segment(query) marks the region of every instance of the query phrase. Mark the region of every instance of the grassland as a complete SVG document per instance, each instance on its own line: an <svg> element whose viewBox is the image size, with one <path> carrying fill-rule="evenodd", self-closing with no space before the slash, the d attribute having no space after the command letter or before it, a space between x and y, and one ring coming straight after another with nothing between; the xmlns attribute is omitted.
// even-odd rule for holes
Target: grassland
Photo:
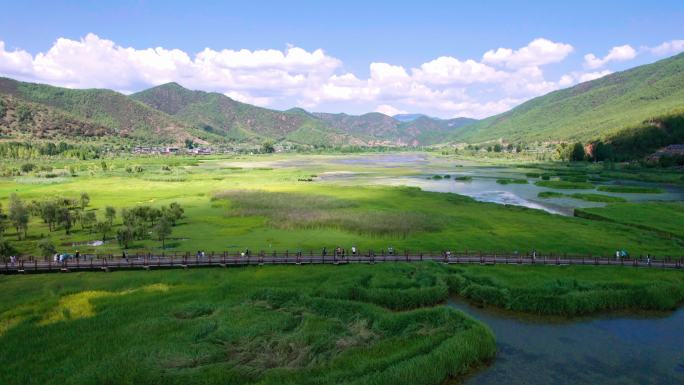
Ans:
<svg viewBox="0 0 684 385"><path fill-rule="evenodd" d="M433 263L329 266L271 266L235 269L201 269L142 272L91 273L0 277L0 361L0 383L42 384L333 384L441 384L448 376L458 376L495 356L494 336L487 328L458 311L443 305L450 293L460 295L477 304L536 314L572 316L607 311L642 310L672 310L684 300L684 276L681 272L613 267L487 266L445 266Z"/></svg>
<svg viewBox="0 0 684 385"><path fill-rule="evenodd" d="M452 290L475 303L488 306L494 306L509 310L544 315L574 316L610 310L614 311L631 310L674 310L684 301L684 275L676 271L647 271L624 268L611 268L607 269L570 266L549 269L544 266L499 266L495 268L483 266L466 266L450 267L454 274L449 276L449 283Z"/></svg>
<svg viewBox="0 0 684 385"><path fill-rule="evenodd" d="M664 192L659 188L646 187L640 186L632 186L612 185L607 186L599 186L598 191L618 193L638 193L642 194L646 193L651 194L656 194Z"/></svg>
<svg viewBox="0 0 684 385"><path fill-rule="evenodd" d="M648 231L654 231L675 238L684 239L684 203L680 202L651 202L642 204L628 203L616 203L600 208L588 208L576 210L576 215L616 223L624 224Z"/></svg>
<svg viewBox="0 0 684 385"><path fill-rule="evenodd" d="M445 301L449 290L435 266L385 265L370 269L363 266L348 266L341 269L276 267L254 269L171 271L102 275L85 273L63 276L3 277L0 311L1 338L0 357L5 364L0 369L0 382L30 384L312 384L439 384L449 376L463 374L469 367L494 356L494 338L488 329L459 312L443 306L425 307Z"/></svg>
<svg viewBox="0 0 684 385"><path fill-rule="evenodd" d="M82 191L90 194L90 203L86 210L95 212L99 219L103 218L105 206L113 206L120 213L121 209L141 205L160 207L177 201L185 210L185 217L179 222L166 242L167 251L213 251L249 249L254 250L317 250L339 246L379 250L391 246L398 250L431 250L437 252L446 248L490 251L537 250L557 253L610 254L618 247L628 248L633 253L678 254L681 246L675 241L650 232L635 232L633 227L619 224L607 227L600 221L551 215L537 210L479 202L458 195L424 192L416 188L352 185L342 182L323 182L310 176L342 170L406 176L412 169L326 164L317 161L332 158L323 156L263 156L203 159L177 158L168 159L142 158L108 160L107 171L102 170L100 161L53 161L53 173L61 179L19 176L0 180L0 202L7 209L7 197L15 191L26 202L60 196L77 199ZM90 253L121 253L121 247L112 237L121 224L121 219L118 215L105 245L95 247L84 244L102 236L76 225L68 236L62 228L51 232L39 218L31 217L27 239L18 240L14 230L9 228L4 235L21 253L39 255L38 242L44 237L52 238L60 251ZM309 204L296 203L305 195L318 202L334 202L342 206L324 213ZM139 249L159 251L162 242L151 239L134 241L129 247L134 251ZM259 207L257 194L278 206ZM217 193L228 194L225 199L214 199ZM300 182L304 178L314 182Z"/></svg>
<svg viewBox="0 0 684 385"><path fill-rule="evenodd" d="M323 156L276 156L265 156L198 159L188 158L140 158L106 160L107 169L103 171L101 161L56 160L50 162L55 179L32 175L0 179L0 203L7 209L7 197L15 192L26 202L59 196L77 199L82 191L90 195L90 204L86 208L102 220L105 206L113 206L119 214L122 209L140 205L161 207L177 201L185 210L185 216L174 228L166 243L167 251L234 251L247 248L254 250L317 250L339 246L378 250L391 246L398 250L457 250L524 251L533 249L555 253L612 254L616 248L628 248L632 253L681 254L681 246L678 241L653 231L636 231L632 225L581 218L563 217L525 208L478 202L459 195L425 192L415 188L362 185L350 186L343 180L327 182L316 176L340 171L371 173L401 177L418 172L409 168L325 163L335 157ZM122 248L112 237L121 225L121 216L115 218L113 231L102 246L89 246L84 243L101 239L101 235L76 225L68 236L61 228L51 232L46 224L34 215L29 224L28 238L19 240L12 227L5 232L5 237L23 254L41 255L38 244L43 237L51 237L60 251L90 253L120 253ZM159 251L161 243L153 239L135 240L130 246L131 250Z"/></svg>
<svg viewBox="0 0 684 385"><path fill-rule="evenodd" d="M538 197L543 198L569 198L582 200L592 202L603 202L608 203L623 202L627 201L624 198L600 194L584 193L580 193L566 194L558 192L552 191L543 191L538 193Z"/></svg>
<svg viewBox="0 0 684 385"><path fill-rule="evenodd" d="M557 189L592 189L595 187L591 183L581 182L577 182L561 180L544 180L536 182L535 183L536 186Z"/></svg>
<svg viewBox="0 0 684 385"><path fill-rule="evenodd" d="M433 263L408 264L400 263L368 266L272 266L237 269L202 269L0 277L0 362L0 384L264 384L440 384L494 358L496 340L487 327L444 304L450 295L459 295L476 304L536 314L570 316L608 311L671 310L684 301L684 276L678 271L599 267L446 266ZM459 250L529 251L612 255L616 249L626 249L632 254L681 255L684 213L681 203L611 203L602 208L580 210L580 217L565 217L536 210L479 202L460 195L426 192L416 188L367 185L326 177L366 173L398 178L455 175L454 169L440 165L431 170L348 163L331 156L270 155L196 158L137 158L88 161L62 160L39 161L35 172L0 179L0 202L6 211L8 195L15 192L26 202L57 197L76 199L85 191L91 198L85 209L101 220L108 205L120 211L137 206L164 207L177 201L186 211L166 241L167 251L301 250L356 246L360 249ZM18 240L14 229L7 229L4 236L23 253L39 255L41 239L51 238L61 251L120 253L123 247L109 236L102 247L82 244L103 236L77 224L68 235L60 225L53 231L37 217L32 215L27 239ZM576 169L539 169L556 177L596 174L595 166L585 165ZM131 250L160 251L160 241L148 238L132 241ZM123 226L121 215L116 216L112 233ZM20 168L23 161L3 165ZM587 183L553 179L558 183Z"/></svg>

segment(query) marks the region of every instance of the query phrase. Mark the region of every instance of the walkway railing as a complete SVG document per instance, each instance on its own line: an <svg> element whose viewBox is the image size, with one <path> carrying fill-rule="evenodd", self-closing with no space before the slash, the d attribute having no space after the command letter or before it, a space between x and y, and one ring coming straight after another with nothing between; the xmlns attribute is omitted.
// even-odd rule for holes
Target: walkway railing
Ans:
<svg viewBox="0 0 684 385"><path fill-rule="evenodd" d="M184 268L218 266L222 267L262 265L355 264L368 264L388 262L409 262L432 261L450 264L471 264L494 265L498 264L519 265L557 265L627 266L653 268L681 269L684 265L684 258L662 257L658 258L652 257L624 258L569 255L530 255L462 252L454 253L439 252L435 253L412 253L407 251L401 254L384 252L377 254L371 251L360 254L331 254L292 252L278 253L274 251L269 253L262 252L246 255L240 253L214 252L197 255L175 253L156 255L138 253L134 255L121 256L103 255L84 255L61 262L56 262L48 259L22 258L13 262L7 259L0 264L0 274L84 271L101 271L137 269Z"/></svg>

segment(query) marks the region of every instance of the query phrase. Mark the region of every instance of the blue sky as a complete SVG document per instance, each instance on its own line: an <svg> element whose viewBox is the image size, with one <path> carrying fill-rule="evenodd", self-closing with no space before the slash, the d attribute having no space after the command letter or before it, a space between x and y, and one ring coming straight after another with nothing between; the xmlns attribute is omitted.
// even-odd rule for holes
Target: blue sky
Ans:
<svg viewBox="0 0 684 385"><path fill-rule="evenodd" d="M167 81L176 81L190 88L221 92L240 100L278 109L298 106L317 111L360 113L377 110L385 112L422 112L442 117L469 116L481 117L503 111L530 98L587 79L653 61L684 51L684 1L576 1L557 4L550 2L364 1L325 2L319 1L228 2L134 1L16 1L3 3L0 22L0 75L78 88L103 87L132 92Z"/></svg>

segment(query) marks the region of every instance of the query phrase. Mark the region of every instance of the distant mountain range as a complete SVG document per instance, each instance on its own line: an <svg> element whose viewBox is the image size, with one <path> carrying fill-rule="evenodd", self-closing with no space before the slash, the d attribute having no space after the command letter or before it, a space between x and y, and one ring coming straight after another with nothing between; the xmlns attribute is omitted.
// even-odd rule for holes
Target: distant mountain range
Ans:
<svg viewBox="0 0 684 385"><path fill-rule="evenodd" d="M458 142L479 143L503 140L514 143L534 141L584 141L617 138L624 132L637 139L642 130L669 130L667 141L679 140L679 133L672 134L665 117L684 115L684 53L658 62L617 73L533 99L507 112L482 120L465 118L439 119L420 114L402 114L390 116L376 112L356 115L309 112L299 108L281 111L259 107L237 101L219 93L189 90L176 83L163 84L128 96L114 91L103 89L70 89L0 78L0 135L5 138L26 139L108 140L112 138L142 144L179 144L188 139L206 144L278 142L309 145L416 146Z"/></svg>

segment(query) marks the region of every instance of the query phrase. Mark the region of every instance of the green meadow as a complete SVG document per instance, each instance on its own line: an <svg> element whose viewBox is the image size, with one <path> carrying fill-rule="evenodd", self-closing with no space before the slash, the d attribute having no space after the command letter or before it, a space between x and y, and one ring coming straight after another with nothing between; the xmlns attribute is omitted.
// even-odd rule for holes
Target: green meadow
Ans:
<svg viewBox="0 0 684 385"><path fill-rule="evenodd" d="M618 248L628 249L633 254L681 254L681 240L663 236L657 231L644 231L625 218L608 221L560 216L522 207L479 202L464 196L423 191L414 187L390 186L359 183L340 177L349 174L379 175L388 178L420 175L421 171L410 167L384 167L373 164L353 164L335 163L340 157L322 155L316 156L273 155L269 156L216 157L203 159L176 157L112 159L92 161L50 161L50 170L0 179L0 202L6 214L9 195L14 193L27 204L48 199L67 198L77 201L82 193L88 193L89 201L83 212L92 212L98 221L103 221L108 205L116 210L111 229L102 235L94 226L83 226L76 221L68 233L58 225L52 229L37 215L31 215L26 237L21 237L12 226L7 226L4 236L22 255L42 256L41 241L49 238L59 252L120 254L127 245L130 253L140 251L161 252L162 242L152 236L139 237L124 245L116 240L117 231L123 227L122 211L140 206L161 208L175 202L182 206L184 213L164 242L165 252L230 251L249 249L254 251L317 250L337 247L381 250L391 246L398 250L428 251L457 250L509 252L528 252L534 249L540 252L577 254L610 255ZM589 183L561 181L539 181L546 187L594 187ZM445 158L438 167L458 170L457 163ZM597 201L601 195L576 195L572 198ZM508 178L498 182L521 183L526 180ZM92 247L89 243L104 239L104 245ZM448 183L463 183L449 179Z"/></svg>
<svg viewBox="0 0 684 385"><path fill-rule="evenodd" d="M0 361L0 382L11 384L367 384L442 384L446 378L461 376L495 356L495 340L489 329L461 312L444 305L450 295L459 295L474 303L534 314L570 316L607 311L644 310L673 310L684 298L684 277L680 271L638 270L628 267L478 266L449 266L428 262L367 265L313 266L283 266L63 274L0 277Z"/></svg>
<svg viewBox="0 0 684 385"><path fill-rule="evenodd" d="M15 384L419 384L442 384L451 377L458 381L496 357L496 338L487 326L446 304L450 296L458 296L478 305L541 316L572 317L607 312L672 311L684 301L684 276L678 271L624 267L492 266L447 265L429 263L325 266L287 266L0 276L0 383ZM437 155L426 165L379 163L363 156L352 159L329 155L272 155L212 156L214 157L138 157L83 161L58 159L7 162L0 183L0 203L6 216L12 193L31 211L26 234L6 218L3 240L25 256L46 257L45 244L50 242L58 252L113 254L144 252L159 253L263 251L303 251L355 246L361 250L462 251L611 255L620 248L634 255L682 256L684 207L681 202L629 202L606 194L545 191L538 196L598 202L602 207L578 209L573 217L518 206L481 202L463 195L427 191L386 181L405 180L469 187L481 180L478 174L461 175L472 160ZM609 180L596 165L517 164L498 159L477 161L506 175L488 179L503 188L537 188L525 176L548 188L596 188L589 181ZM112 221L105 227L75 219L68 229L62 222L50 223L41 216L44 202L55 202L99 223ZM163 241L157 234L158 225L173 206L183 208L181 217L173 220ZM134 229L127 243L116 238L126 229Z"/></svg>

